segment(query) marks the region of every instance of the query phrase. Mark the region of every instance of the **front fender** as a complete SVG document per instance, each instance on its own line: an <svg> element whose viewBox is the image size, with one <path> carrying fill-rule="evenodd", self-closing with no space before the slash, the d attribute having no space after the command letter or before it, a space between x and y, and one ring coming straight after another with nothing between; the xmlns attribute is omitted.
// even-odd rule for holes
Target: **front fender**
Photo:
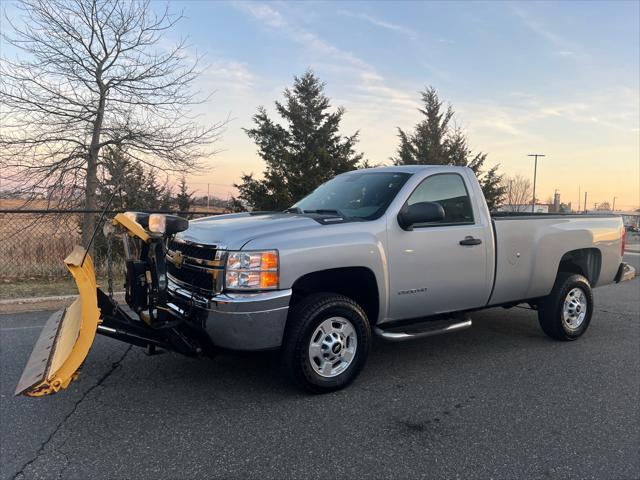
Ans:
<svg viewBox="0 0 640 480"><path fill-rule="evenodd" d="M372 271L375 276L378 289L379 307L379 321L387 317L389 300L388 298L389 284L388 264L384 242L384 231L362 231L363 222L349 225L326 226L321 235L306 235L300 234L284 238L268 238L255 239L247 243L242 250L278 249L280 257L280 289L289 289L300 278L308 274L324 270L347 267L365 267ZM359 226L357 230L352 225Z"/></svg>

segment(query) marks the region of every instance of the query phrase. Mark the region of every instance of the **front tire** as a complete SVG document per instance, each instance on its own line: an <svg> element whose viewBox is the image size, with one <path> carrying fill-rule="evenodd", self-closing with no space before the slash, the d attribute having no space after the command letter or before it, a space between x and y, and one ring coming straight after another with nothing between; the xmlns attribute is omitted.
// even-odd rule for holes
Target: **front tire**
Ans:
<svg viewBox="0 0 640 480"><path fill-rule="evenodd" d="M344 388L356 378L365 363L371 343L371 329L366 315L360 306L348 297L331 293L317 293L304 298L292 308L288 321L283 348L283 362L285 370L293 383L313 393L324 393Z"/></svg>
<svg viewBox="0 0 640 480"><path fill-rule="evenodd" d="M551 293L540 302L538 308L538 317L541 328L549 337L563 341L570 341L575 340L585 333L590 323L593 311L593 294L588 280L582 275L567 273L559 273Z"/></svg>

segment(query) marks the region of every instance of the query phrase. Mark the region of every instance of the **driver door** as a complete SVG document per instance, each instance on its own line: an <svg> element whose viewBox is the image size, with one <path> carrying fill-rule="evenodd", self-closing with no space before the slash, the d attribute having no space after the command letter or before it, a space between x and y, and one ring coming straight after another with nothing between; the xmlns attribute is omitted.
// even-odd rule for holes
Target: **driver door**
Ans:
<svg viewBox="0 0 640 480"><path fill-rule="evenodd" d="M410 205L419 202L435 202L443 207L446 216L441 221L414 225L409 231L401 228L395 215L390 215L388 219L390 254L390 317L395 320L413 318L479 307L485 305L490 293L491 283L487 249L491 245L490 226L479 224L464 176L457 173L438 173L425 178L415 189L406 201Z"/></svg>

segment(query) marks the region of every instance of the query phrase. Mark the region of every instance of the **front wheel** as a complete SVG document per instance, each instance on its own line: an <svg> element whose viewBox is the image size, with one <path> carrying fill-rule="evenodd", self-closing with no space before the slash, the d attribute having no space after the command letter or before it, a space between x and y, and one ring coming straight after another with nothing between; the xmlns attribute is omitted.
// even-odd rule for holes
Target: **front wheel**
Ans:
<svg viewBox="0 0 640 480"><path fill-rule="evenodd" d="M305 298L292 308L288 322L283 348L283 361L285 369L294 383L314 393L323 393L343 388L354 380L362 368L366 360L371 342L371 329L365 313L359 305L347 297L330 293L318 293Z"/></svg>
<svg viewBox="0 0 640 480"><path fill-rule="evenodd" d="M560 273L554 285L552 292L539 303L538 312L538 317L541 328L549 336L557 340L570 341L579 338L588 328L593 312L593 296L590 284L586 278L581 275L568 273Z"/></svg>

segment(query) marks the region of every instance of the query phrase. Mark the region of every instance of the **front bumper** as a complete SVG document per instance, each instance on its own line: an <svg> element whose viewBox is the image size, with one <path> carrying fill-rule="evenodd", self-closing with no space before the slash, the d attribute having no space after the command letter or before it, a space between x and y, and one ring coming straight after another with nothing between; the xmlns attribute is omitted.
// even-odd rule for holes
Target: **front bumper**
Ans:
<svg viewBox="0 0 640 480"><path fill-rule="evenodd" d="M263 350L281 347L292 292L291 289L257 293L221 293L209 298L194 294L170 281L169 282L169 294L183 302L189 303L206 312L206 319L204 327L214 345L223 348L237 350Z"/></svg>
<svg viewBox="0 0 640 480"><path fill-rule="evenodd" d="M636 274L635 268L627 263L622 262L619 267L618 271L615 278L615 282L618 283L625 281L630 280L634 278Z"/></svg>

